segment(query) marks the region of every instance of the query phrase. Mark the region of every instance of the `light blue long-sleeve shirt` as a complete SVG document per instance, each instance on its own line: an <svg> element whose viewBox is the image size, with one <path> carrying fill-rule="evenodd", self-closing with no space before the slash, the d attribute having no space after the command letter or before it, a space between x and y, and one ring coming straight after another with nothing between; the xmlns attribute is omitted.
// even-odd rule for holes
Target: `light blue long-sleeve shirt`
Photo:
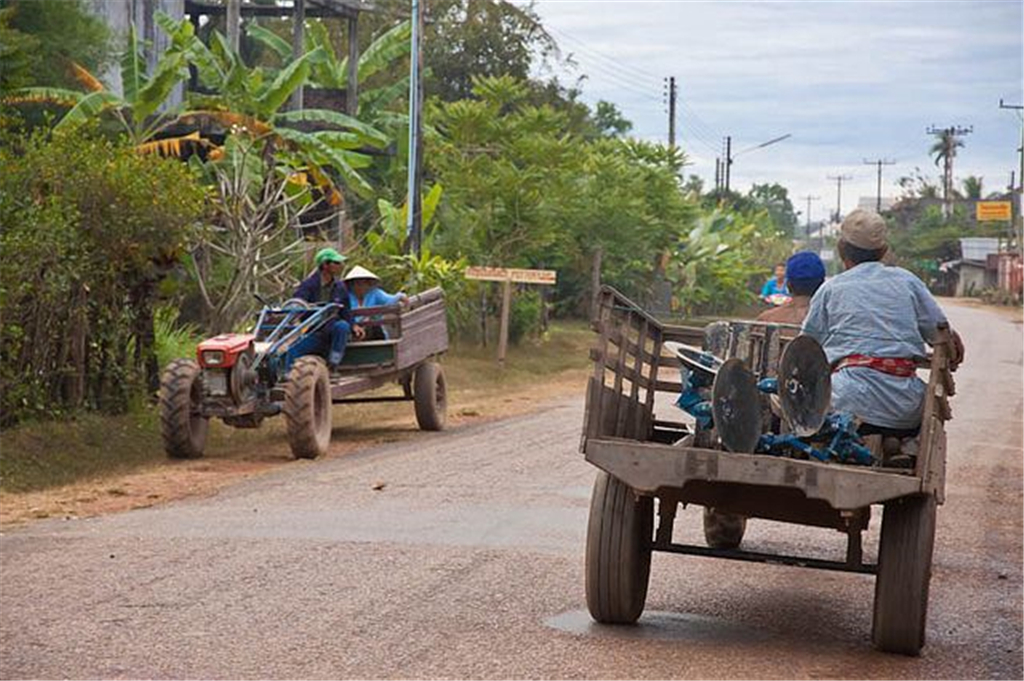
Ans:
<svg viewBox="0 0 1024 681"><path fill-rule="evenodd" d="M938 324L946 322L946 317L924 284L909 271L877 262L860 264L825 282L812 298L808 314L803 323L803 332L821 343L830 364L850 355L859 354L874 357L905 358L926 356L926 343L934 342ZM832 374L832 409L852 413L866 423L888 428L911 429L920 423L926 384L917 376L902 378L865 367L849 367Z"/></svg>

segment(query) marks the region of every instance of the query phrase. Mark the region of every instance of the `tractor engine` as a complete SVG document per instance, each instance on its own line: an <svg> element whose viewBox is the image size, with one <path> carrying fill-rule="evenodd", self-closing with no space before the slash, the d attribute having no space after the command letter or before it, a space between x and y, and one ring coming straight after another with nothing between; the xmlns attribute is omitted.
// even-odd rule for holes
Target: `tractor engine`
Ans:
<svg viewBox="0 0 1024 681"><path fill-rule="evenodd" d="M245 405L256 398L255 386L258 380L258 375L252 367L255 359L254 336L250 334L223 334L201 342L197 348L197 360L202 369L202 379L204 399L208 406L215 404L230 411L232 407Z"/></svg>

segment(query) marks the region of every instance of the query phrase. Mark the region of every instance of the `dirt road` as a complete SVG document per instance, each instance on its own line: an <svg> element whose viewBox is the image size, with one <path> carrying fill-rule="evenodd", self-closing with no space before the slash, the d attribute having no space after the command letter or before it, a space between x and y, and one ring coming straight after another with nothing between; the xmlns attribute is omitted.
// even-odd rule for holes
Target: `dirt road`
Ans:
<svg viewBox="0 0 1024 681"><path fill-rule="evenodd" d="M1020 324L985 309L949 306L950 317L968 343L969 360L957 375L959 391L950 430L947 502L940 510L927 646L919 659L874 653L869 642L873 582L869 577L656 554L646 613L636 628L594 626L586 615L583 592L583 544L592 471L577 452L582 400L553 403L534 415L463 428L325 461L301 463L227 489L215 497L88 520L45 520L0 536L0 677L205 678L449 677L656 678L1022 678L1022 340ZM842 536L835 532L751 521L746 547L842 557ZM698 541L699 509L690 508L677 518L677 534ZM867 540L868 559L874 559L879 525L877 513Z"/></svg>

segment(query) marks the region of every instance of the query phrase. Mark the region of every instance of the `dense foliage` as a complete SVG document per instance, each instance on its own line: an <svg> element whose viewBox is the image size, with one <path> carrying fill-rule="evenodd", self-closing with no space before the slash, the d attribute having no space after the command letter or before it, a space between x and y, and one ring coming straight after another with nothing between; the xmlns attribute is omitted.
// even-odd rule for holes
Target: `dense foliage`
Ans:
<svg viewBox="0 0 1024 681"><path fill-rule="evenodd" d="M52 414L83 406L114 412L125 408L135 385L156 383L158 369L154 353L153 308L161 293L161 284L182 255L183 249L203 213L204 193L185 164L139 155L131 147L80 129L75 134L49 136L42 131L0 149L0 250L4 255L0 272L0 411L6 424L32 414Z"/></svg>

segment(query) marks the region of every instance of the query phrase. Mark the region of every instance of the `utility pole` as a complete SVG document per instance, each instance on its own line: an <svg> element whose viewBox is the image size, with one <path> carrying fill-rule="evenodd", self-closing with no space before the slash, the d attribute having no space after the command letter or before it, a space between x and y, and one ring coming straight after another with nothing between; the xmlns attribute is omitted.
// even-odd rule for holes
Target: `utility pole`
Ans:
<svg viewBox="0 0 1024 681"><path fill-rule="evenodd" d="M668 86L668 137L669 147L673 150L676 146L676 112L677 92L675 76L667 78Z"/></svg>
<svg viewBox="0 0 1024 681"><path fill-rule="evenodd" d="M409 110L408 194L407 205L407 228L406 251L417 257L421 255L422 237L422 220L421 197L422 171L422 107L423 103L422 70L423 53L421 44L424 25L423 0L412 0L412 27L411 36Z"/></svg>
<svg viewBox="0 0 1024 681"><path fill-rule="evenodd" d="M882 165L894 165L896 161L883 159L879 159L872 161L865 159L864 164L877 166L877 180L876 203L876 212L881 214L881 195L882 173Z"/></svg>
<svg viewBox="0 0 1024 681"><path fill-rule="evenodd" d="M716 157L715 162L715 191L716 193L720 190L722 182L721 163L721 158Z"/></svg>
<svg viewBox="0 0 1024 681"><path fill-rule="evenodd" d="M1022 251L1024 236L1024 118L1022 118L1021 133L1021 145L1018 151L1020 163L1016 186L1011 173L1011 193L1016 188L1016 200L1011 200L1011 208L1015 209L1016 215L1013 221L1014 238L1018 252ZM999 104L1000 109L1008 109L1020 112L1024 109L1024 105L1015 105L1005 104L1001 98Z"/></svg>
<svg viewBox="0 0 1024 681"><path fill-rule="evenodd" d="M973 132L973 126L964 127L958 126L951 126L947 128L937 128L933 125L927 129L927 133L938 137L942 145L942 151L944 166L943 199L945 216L948 218L951 213L951 205L953 190L953 160L955 156L959 137Z"/></svg>
<svg viewBox="0 0 1024 681"><path fill-rule="evenodd" d="M304 54L304 32L306 0L294 0L293 28L292 41L292 50L293 58L297 60ZM303 107L303 86L300 84L294 91L292 95L290 104L292 110L301 110Z"/></svg>
<svg viewBox="0 0 1024 681"><path fill-rule="evenodd" d="M839 175L837 176L827 176L827 179L837 181L837 206L835 216L835 222L840 222L842 214L841 211L841 193L842 183L853 178L849 175Z"/></svg>
<svg viewBox="0 0 1024 681"><path fill-rule="evenodd" d="M811 221L811 202L821 199L817 196L808 195L801 198L807 201L806 219L805 222L805 233L808 239L810 235ZM821 237L819 244L823 244L823 237ZM819 250L824 247L822 245Z"/></svg>
<svg viewBox="0 0 1024 681"><path fill-rule="evenodd" d="M228 44L234 54L239 54L240 28L240 12L241 0L227 0L226 19L226 35Z"/></svg>
<svg viewBox="0 0 1024 681"><path fill-rule="evenodd" d="M725 139L725 150L724 171L724 188L727 194L730 190L730 181L731 167L733 160L731 149L731 136L727 136Z"/></svg>

